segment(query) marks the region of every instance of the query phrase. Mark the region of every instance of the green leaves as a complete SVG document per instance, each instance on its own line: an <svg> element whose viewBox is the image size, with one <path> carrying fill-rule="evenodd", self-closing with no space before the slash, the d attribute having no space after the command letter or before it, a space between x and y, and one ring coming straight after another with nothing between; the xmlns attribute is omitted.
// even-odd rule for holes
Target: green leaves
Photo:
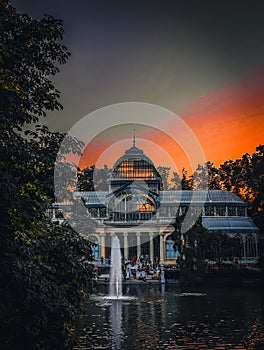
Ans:
<svg viewBox="0 0 264 350"><path fill-rule="evenodd" d="M53 178L54 166L60 145L65 135L50 132L46 125L39 124L39 118L49 110L60 109L59 92L48 78L59 71L58 65L66 62L69 55L65 46L60 43L63 33L62 22L49 16L39 19L33 19L26 15L20 15L10 6L8 1L0 0L0 189L1 193L0 210L1 225L0 230L0 341L1 349L67 349L71 347L73 334L72 330L76 315L80 312L83 299L89 294L93 270L90 244L69 228L51 225L46 216L47 207L54 201L53 186ZM81 144L77 139L67 138L67 153L81 153ZM73 165L65 163L65 156L61 156L62 170L67 171L69 179L73 173ZM23 132L25 123L31 124L28 131Z"/></svg>
<svg viewBox="0 0 264 350"><path fill-rule="evenodd" d="M16 13L14 9L6 1L2 1L0 5L1 6L0 27L0 43L1 41L0 58L0 94L5 98L1 100L0 109L0 116L3 125L11 122L13 126L23 125L26 123L37 122L40 116L46 116L46 110L62 109L62 107L58 100L60 93L53 85L49 79L50 76L59 73L58 65L65 63L70 55L65 46L60 43L63 35L63 30L62 21L56 19L51 16L46 16L40 20L34 19L25 14L21 15Z"/></svg>
<svg viewBox="0 0 264 350"><path fill-rule="evenodd" d="M216 260L220 262L228 258L241 257L240 239L235 237L229 237L226 233L219 231L209 232L202 224L202 218L200 216L196 223L185 233L181 233L181 226L184 220L184 215L180 216L177 216L174 227L175 229L172 237L175 242L175 249L177 248L180 254L180 259L181 267L189 271L192 271L194 262L198 267L198 271L203 273L205 270L205 263L206 259L211 260Z"/></svg>
<svg viewBox="0 0 264 350"><path fill-rule="evenodd" d="M64 330L64 323L72 324L75 318L76 313L79 313L83 297L87 296L88 289L92 275L92 266L86 263L83 258L91 260L90 249L86 241L69 230L66 232L60 228L50 227L50 234L37 239L29 241L17 236L11 250L6 250L1 260L5 262L10 254L11 265L4 262L0 280L1 284L1 323L2 327L1 342L3 348L12 349L23 349L27 345L29 350L35 348L36 343L41 348L64 348L64 343L69 335Z"/></svg>

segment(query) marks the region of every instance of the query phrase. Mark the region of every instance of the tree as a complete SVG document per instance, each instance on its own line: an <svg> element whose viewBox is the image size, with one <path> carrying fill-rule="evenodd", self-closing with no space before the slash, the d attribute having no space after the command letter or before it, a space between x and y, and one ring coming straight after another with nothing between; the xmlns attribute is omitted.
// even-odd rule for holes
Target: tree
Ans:
<svg viewBox="0 0 264 350"><path fill-rule="evenodd" d="M191 190L192 188L192 179L188 178L188 174L186 169L184 168L183 167L182 171L181 186L182 190Z"/></svg>
<svg viewBox="0 0 264 350"><path fill-rule="evenodd" d="M181 190L181 180L179 174L177 172L173 172L173 177L171 178L171 182L174 184L171 189L174 190Z"/></svg>
<svg viewBox="0 0 264 350"><path fill-rule="evenodd" d="M246 153L240 158L235 160L231 160L227 161L220 165L218 172L220 177L221 189L233 192L249 203L254 199L255 193L253 182L252 183L253 177L253 172L251 160L251 156Z"/></svg>
<svg viewBox="0 0 264 350"><path fill-rule="evenodd" d="M207 257L207 241L209 237L209 233L207 229L202 225L202 219L200 215L193 226L185 232L182 231L183 224L186 214L177 217L174 226L175 231L173 235L175 242L175 249L177 248L180 254L180 259L182 267L192 272L194 262L196 263L199 271L203 271L205 266L205 260ZM192 211L191 207L189 210Z"/></svg>
<svg viewBox="0 0 264 350"><path fill-rule="evenodd" d="M210 239L208 243L209 247L209 255L211 260L216 260L218 264L218 270L222 269L221 268L221 264L226 260L230 260L232 261L234 257L237 258L241 259L241 243L239 238L233 237L230 236L220 230L218 231L211 232L211 234Z"/></svg>
<svg viewBox="0 0 264 350"><path fill-rule="evenodd" d="M192 181L192 189L195 190L202 190L207 188L208 186L208 174L206 165L204 166L203 166L199 164L191 177Z"/></svg>
<svg viewBox="0 0 264 350"><path fill-rule="evenodd" d="M94 191L94 183L93 178L95 167L93 166L89 167L84 168L86 169L78 169L78 190L81 191Z"/></svg>
<svg viewBox="0 0 264 350"><path fill-rule="evenodd" d="M255 222L263 234L263 227L264 185L264 145L260 145L256 148L256 152L251 155L247 153L240 158L235 160L229 160L220 165L219 169L217 171L217 178L221 178L217 181L220 189L231 191L239 196L243 200L247 202L249 215L252 216ZM209 185L211 187L212 180Z"/></svg>
<svg viewBox="0 0 264 350"><path fill-rule="evenodd" d="M159 166L158 165L157 170L160 176L161 177L163 190L168 190L169 188L169 177L170 167L163 166Z"/></svg>
<svg viewBox="0 0 264 350"><path fill-rule="evenodd" d="M235 237L229 237L226 233L219 231L209 231L202 225L202 217L200 216L193 226L185 232L182 231L183 224L186 214L176 217L174 228L174 232L172 236L175 242L173 247L178 250L180 254L179 259L180 265L183 271L185 271L184 278L188 280L193 276L189 274L193 271L194 263L197 267L198 273L202 274L205 272L206 260L216 260L220 270L221 263L226 259L231 259L235 257L241 258L240 254L241 250L240 243ZM188 210L192 211L192 207ZM192 215L195 215L194 211Z"/></svg>
<svg viewBox="0 0 264 350"><path fill-rule="evenodd" d="M258 215L263 217L264 205L264 145L260 145L256 148L256 152L252 155L251 159L253 160L251 161L252 167L252 186L255 191L254 195L255 194L254 198L252 202L252 215L257 216L259 216ZM262 231L263 229L263 223L262 225Z"/></svg>
<svg viewBox="0 0 264 350"><path fill-rule="evenodd" d="M211 190L217 190L221 189L220 181L220 177L218 171L218 170L214 165L213 163L208 161L207 163L206 161L206 165L208 173L208 189Z"/></svg>
<svg viewBox="0 0 264 350"><path fill-rule="evenodd" d="M96 191L108 191L108 187L109 187L107 180L108 180L111 174L111 169L108 168L105 164L103 168L95 168L94 173L94 186Z"/></svg>
<svg viewBox="0 0 264 350"><path fill-rule="evenodd" d="M0 236L0 321L1 325L0 338L1 349L66 349L71 347L73 322L80 309L83 298L87 296L93 275L91 263L91 250L85 239L66 226L61 227L51 224L47 218L46 211L54 199L53 192L53 169L59 147L64 135L50 132L46 126L40 124L40 117L46 116L46 111L63 108L59 102L59 93L49 78L59 71L57 65L64 63L69 56L66 48L59 42L63 35L62 22L49 16L38 20L17 13L7 0L1 0L0 36L0 186L2 197L0 204L1 227ZM81 153L81 144L76 140L70 139L68 153ZM61 158L63 170L69 175L76 170L74 164L68 164ZM27 124L31 124L30 129L24 132Z"/></svg>

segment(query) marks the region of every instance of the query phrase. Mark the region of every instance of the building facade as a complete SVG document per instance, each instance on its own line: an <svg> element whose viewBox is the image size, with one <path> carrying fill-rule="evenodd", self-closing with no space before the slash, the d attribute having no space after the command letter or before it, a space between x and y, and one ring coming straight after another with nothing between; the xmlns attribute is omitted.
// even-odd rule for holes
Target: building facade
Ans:
<svg viewBox="0 0 264 350"><path fill-rule="evenodd" d="M138 258L143 255L149 257L150 261L157 259L164 264L174 264L179 253L174 251L171 235L174 231L173 224L177 215L185 214L191 205L193 211L197 210L197 216L201 213L203 226L210 231L221 231L233 237L239 238L242 258L246 262L255 261L258 256L258 230L251 219L247 214L247 205L236 195L230 192L218 190L201 191L179 190L163 191L161 178L152 161L135 144L133 139L133 146L124 153L114 164L111 176L108 180L109 191L74 192L75 198L81 198L91 218L96 224L96 230L88 238L94 242L93 251L95 259L106 258L110 255L112 238L116 235L119 237L123 258L128 259ZM53 219L55 221L60 205L53 205Z"/></svg>

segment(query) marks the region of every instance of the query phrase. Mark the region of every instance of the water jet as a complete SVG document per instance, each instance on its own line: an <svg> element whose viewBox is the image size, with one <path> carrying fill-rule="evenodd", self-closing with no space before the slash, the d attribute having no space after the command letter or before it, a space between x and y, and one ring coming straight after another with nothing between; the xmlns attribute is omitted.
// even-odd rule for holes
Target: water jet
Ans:
<svg viewBox="0 0 264 350"><path fill-rule="evenodd" d="M109 297L118 299L123 296L122 295L122 269L121 256L120 243L119 238L116 236L112 239L111 257L110 280Z"/></svg>

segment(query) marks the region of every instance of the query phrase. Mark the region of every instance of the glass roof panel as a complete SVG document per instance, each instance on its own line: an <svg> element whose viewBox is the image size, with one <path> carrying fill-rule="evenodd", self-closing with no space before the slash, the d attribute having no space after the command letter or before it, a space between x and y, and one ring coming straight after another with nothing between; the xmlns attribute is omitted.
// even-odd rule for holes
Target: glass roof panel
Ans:
<svg viewBox="0 0 264 350"><path fill-rule="evenodd" d="M205 227L210 230L221 230L230 231L230 232L239 230L243 232L244 231L256 231L257 229L250 217L203 217L202 221Z"/></svg>

